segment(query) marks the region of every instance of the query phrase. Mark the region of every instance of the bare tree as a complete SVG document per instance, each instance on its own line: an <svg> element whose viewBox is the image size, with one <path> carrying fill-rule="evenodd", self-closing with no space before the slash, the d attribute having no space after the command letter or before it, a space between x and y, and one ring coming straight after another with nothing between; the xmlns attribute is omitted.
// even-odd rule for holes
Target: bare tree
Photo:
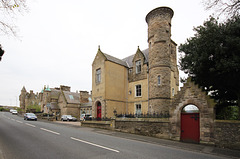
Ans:
<svg viewBox="0 0 240 159"><path fill-rule="evenodd" d="M28 11L27 10L26 0L0 0L0 34L17 36L16 32L16 28L17 28L15 24L14 25L14 20L19 13L21 13L21 15L24 11Z"/></svg>
<svg viewBox="0 0 240 159"><path fill-rule="evenodd" d="M217 13L219 17L220 15L224 14L229 17L234 17L239 15L240 11L240 0L203 0L204 5L206 10L214 9Z"/></svg>

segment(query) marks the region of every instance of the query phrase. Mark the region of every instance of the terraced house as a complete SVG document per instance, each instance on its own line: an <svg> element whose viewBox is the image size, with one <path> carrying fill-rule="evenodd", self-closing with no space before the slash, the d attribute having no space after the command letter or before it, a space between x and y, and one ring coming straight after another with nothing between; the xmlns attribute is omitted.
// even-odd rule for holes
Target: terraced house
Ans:
<svg viewBox="0 0 240 159"><path fill-rule="evenodd" d="M92 64L92 98L93 102L92 106L93 116L99 118L112 117L116 113L130 113L134 114L149 113L168 113L174 95L177 93L179 85L179 75L176 58L176 43L171 38L171 20L173 16L173 12L172 9L165 7L160 7L150 12L146 17L146 21L148 25L148 40L149 48L142 50L138 47L136 53L123 59L119 59L108 54L101 52L100 46Z"/></svg>

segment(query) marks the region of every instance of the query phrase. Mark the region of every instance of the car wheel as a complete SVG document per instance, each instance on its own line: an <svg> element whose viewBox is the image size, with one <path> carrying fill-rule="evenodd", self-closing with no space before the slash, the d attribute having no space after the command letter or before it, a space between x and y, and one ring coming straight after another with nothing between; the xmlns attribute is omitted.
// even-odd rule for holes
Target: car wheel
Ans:
<svg viewBox="0 0 240 159"><path fill-rule="evenodd" d="M37 119L34 120L37 121Z"/></svg>

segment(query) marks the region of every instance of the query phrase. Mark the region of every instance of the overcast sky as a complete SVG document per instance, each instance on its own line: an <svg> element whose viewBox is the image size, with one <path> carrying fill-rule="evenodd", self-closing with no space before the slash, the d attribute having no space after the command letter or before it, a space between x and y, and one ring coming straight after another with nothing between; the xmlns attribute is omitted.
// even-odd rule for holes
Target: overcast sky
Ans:
<svg viewBox="0 0 240 159"><path fill-rule="evenodd" d="M205 11L201 0L123 0L119 1L112 0L28 0L29 12L22 16L18 16L16 23L18 27L18 32L19 38L4 36L0 36L0 43L5 51L5 53L0 64L0 105L19 105L19 97L23 85L29 91L40 92L45 85L49 85L50 88L66 85L71 87L71 91L82 90L91 91L92 83L92 63L100 45L102 52L106 53L121 59L133 54L135 54L138 45L142 50L148 48L147 37L147 23L144 21L146 16L151 10L161 6L167 6L173 9L174 13L172 21L172 39L179 45L187 40L186 39L194 35L193 28L202 24L208 18L211 13Z"/></svg>

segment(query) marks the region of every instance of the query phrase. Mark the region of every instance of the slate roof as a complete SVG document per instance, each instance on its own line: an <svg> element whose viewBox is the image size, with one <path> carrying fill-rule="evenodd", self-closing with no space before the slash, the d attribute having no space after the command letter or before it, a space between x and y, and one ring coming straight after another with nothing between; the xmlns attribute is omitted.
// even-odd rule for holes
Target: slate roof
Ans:
<svg viewBox="0 0 240 159"><path fill-rule="evenodd" d="M89 103L81 103L81 107L83 108L84 107L88 107L92 106L92 101L87 102Z"/></svg>
<svg viewBox="0 0 240 159"><path fill-rule="evenodd" d="M133 65L132 61L135 55L135 54L129 56L123 59L119 59L110 55L109 55L105 53L103 53L106 58L106 59L110 61L121 65L129 68L133 67ZM145 63L149 62L148 61L149 50L147 49L143 50L142 51L143 55L144 53L145 59Z"/></svg>
<svg viewBox="0 0 240 159"><path fill-rule="evenodd" d="M61 91L54 88L51 88L51 90L50 94L51 98L58 99Z"/></svg>
<svg viewBox="0 0 240 159"><path fill-rule="evenodd" d="M129 69L130 68L133 67L133 63L132 62L135 55L135 54L132 55L127 57L121 60L124 61L128 64ZM147 49L143 50L140 51L144 54L145 58L145 61L143 62L147 63L148 61L149 50Z"/></svg>
<svg viewBox="0 0 240 159"><path fill-rule="evenodd" d="M104 55L107 59L108 60L115 63L122 65L126 67L128 67L125 61L122 60L112 56L105 53L103 53Z"/></svg>
<svg viewBox="0 0 240 159"><path fill-rule="evenodd" d="M80 93L71 92L67 91L63 91L63 93L65 97L65 98L67 101L67 103L76 104L80 104Z"/></svg>

